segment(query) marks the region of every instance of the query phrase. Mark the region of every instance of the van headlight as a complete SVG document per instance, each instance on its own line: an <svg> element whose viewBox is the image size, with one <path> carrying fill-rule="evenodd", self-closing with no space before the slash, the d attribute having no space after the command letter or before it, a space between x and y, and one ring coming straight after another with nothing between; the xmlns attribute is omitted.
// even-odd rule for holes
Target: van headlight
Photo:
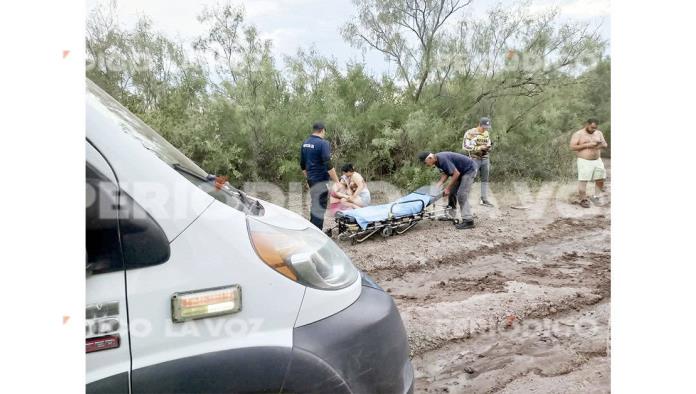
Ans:
<svg viewBox="0 0 696 394"><path fill-rule="evenodd" d="M292 280L314 288L326 290L335 290L347 287L355 282L359 278L359 273L346 254L328 237L313 226L300 230L292 230L264 223L252 217L248 217L247 222L251 242L260 259L273 269Z"/></svg>

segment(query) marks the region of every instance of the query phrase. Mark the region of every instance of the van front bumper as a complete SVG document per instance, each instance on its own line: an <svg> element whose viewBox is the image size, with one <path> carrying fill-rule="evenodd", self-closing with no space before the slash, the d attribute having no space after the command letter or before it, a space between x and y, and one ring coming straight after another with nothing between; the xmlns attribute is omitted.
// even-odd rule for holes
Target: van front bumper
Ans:
<svg viewBox="0 0 696 394"><path fill-rule="evenodd" d="M384 393L409 393L413 391L414 376L410 361L407 336L403 323L392 298L364 275L361 296L349 307L329 317L307 325L295 328L291 361L283 386L283 392Z"/></svg>

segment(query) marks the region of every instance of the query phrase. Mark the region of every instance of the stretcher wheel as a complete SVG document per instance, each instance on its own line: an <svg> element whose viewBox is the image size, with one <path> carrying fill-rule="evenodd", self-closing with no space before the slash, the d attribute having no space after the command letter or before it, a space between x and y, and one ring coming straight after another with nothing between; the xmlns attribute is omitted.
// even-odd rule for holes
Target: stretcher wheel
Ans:
<svg viewBox="0 0 696 394"><path fill-rule="evenodd" d="M386 227L382 230L382 236L386 238L387 237L391 236L393 234L393 230L390 226Z"/></svg>
<svg viewBox="0 0 696 394"><path fill-rule="evenodd" d="M458 219L454 219L452 220L454 225L456 225L460 223L460 220Z"/></svg>

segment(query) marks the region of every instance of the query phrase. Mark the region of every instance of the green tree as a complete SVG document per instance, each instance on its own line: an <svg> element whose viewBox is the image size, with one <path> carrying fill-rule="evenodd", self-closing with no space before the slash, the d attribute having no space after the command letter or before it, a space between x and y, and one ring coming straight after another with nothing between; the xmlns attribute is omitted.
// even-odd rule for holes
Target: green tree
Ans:
<svg viewBox="0 0 696 394"><path fill-rule="evenodd" d="M342 28L343 35L351 44L359 48L370 48L383 53L387 58L396 62L399 77L406 83L409 93L413 95L414 102L418 102L422 92L433 70L434 64L434 57L441 43L445 23L460 10L472 2L469 0L353 0L359 14Z"/></svg>
<svg viewBox="0 0 696 394"><path fill-rule="evenodd" d="M415 154L422 149L460 151L464 130L474 126L482 114L493 117L493 180L562 179L571 176L573 155L567 148L569 133L578 129L589 116L599 117L602 129L610 139L610 58L602 56L605 43L590 25L563 23L555 11L532 15L524 4L510 10L494 6L482 20L459 19L457 13L468 1L423 0L400 2L393 0L357 0L357 17L342 30L350 44L369 49L373 43L402 64L396 76L367 74L364 63L341 64L310 47L285 58L283 71L276 66L270 40L262 40L257 29L245 22L243 9L227 3L203 10L198 19L206 32L191 43L175 41L158 32L146 16L127 29L118 20L116 2L102 3L89 12L86 37L87 75L209 172L228 176L238 184L248 180L266 180L282 185L303 179L298 163L299 143L306 137L314 120L325 120L336 164L353 163L366 178L390 181L411 190L432 180L435 174L414 161Z"/></svg>

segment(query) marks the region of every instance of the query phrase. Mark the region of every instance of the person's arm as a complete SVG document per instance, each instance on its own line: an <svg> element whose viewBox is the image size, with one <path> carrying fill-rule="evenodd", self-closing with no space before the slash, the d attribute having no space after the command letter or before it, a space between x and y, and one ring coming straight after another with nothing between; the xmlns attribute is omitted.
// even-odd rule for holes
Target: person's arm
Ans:
<svg viewBox="0 0 696 394"><path fill-rule="evenodd" d="M301 147L300 154L300 167L303 173L305 178L307 178L306 163L305 158L304 147Z"/></svg>
<svg viewBox="0 0 696 394"><path fill-rule="evenodd" d="M447 177L451 178L449 182L443 191L445 195L449 195L450 189L453 184L460 176L459 172L453 163L449 160L443 160L439 162L441 166L440 168L443 173L443 178L442 176L439 184L441 185Z"/></svg>
<svg viewBox="0 0 696 394"><path fill-rule="evenodd" d="M331 168L328 172L329 175L331 180L334 182L339 182L339 180L336 173L335 168L331 167Z"/></svg>
<svg viewBox="0 0 696 394"><path fill-rule="evenodd" d="M489 134L487 130L478 129L479 136L484 136L484 138L477 137L474 141L475 146L474 151L485 155L487 151L491 146L491 142Z"/></svg>
<svg viewBox="0 0 696 394"><path fill-rule="evenodd" d="M439 190L443 187L442 186L447 179L448 177L449 176L443 173L440 178L436 185L435 185L437 190Z"/></svg>
<svg viewBox="0 0 696 394"><path fill-rule="evenodd" d="M580 151L588 148L592 148L596 146L595 142L580 143L580 136L578 133L574 133L572 137L569 146L571 150L576 151Z"/></svg>
<svg viewBox="0 0 696 394"><path fill-rule="evenodd" d="M331 187L330 197L339 201L340 201L349 197L348 195L342 192L340 187L340 183L334 183Z"/></svg>
<svg viewBox="0 0 696 394"><path fill-rule="evenodd" d="M345 205L353 209L361 208L361 206L352 202L351 201L347 199L343 199L341 202Z"/></svg>
<svg viewBox="0 0 696 394"><path fill-rule="evenodd" d="M354 181L356 185L356 189L351 196L355 197L359 195L361 191L365 189L365 184L364 180L361 175L358 175ZM356 174L352 175L355 176L355 175Z"/></svg>
<svg viewBox="0 0 696 394"><path fill-rule="evenodd" d="M342 199L346 199L350 198L350 195L347 194L339 191L340 192L335 192L336 196Z"/></svg>
<svg viewBox="0 0 696 394"><path fill-rule="evenodd" d="M449 195L452 185L456 183L456 182L460 177L460 172L456 169L454 169L453 173L449 182L447 186L444 190L445 195Z"/></svg>
<svg viewBox="0 0 696 394"><path fill-rule="evenodd" d="M600 144L597 146L600 148L607 148L608 146L608 145L601 131L597 130L598 133L600 138Z"/></svg>
<svg viewBox="0 0 696 394"><path fill-rule="evenodd" d="M492 141L490 135L490 134L487 130L486 132L486 136L485 143L483 147L483 149L487 151L491 149L492 145Z"/></svg>
<svg viewBox="0 0 696 394"><path fill-rule="evenodd" d="M463 141L462 146L462 150L466 152L470 152L476 148L476 144L474 140L471 138L471 134L469 131L465 132Z"/></svg>

